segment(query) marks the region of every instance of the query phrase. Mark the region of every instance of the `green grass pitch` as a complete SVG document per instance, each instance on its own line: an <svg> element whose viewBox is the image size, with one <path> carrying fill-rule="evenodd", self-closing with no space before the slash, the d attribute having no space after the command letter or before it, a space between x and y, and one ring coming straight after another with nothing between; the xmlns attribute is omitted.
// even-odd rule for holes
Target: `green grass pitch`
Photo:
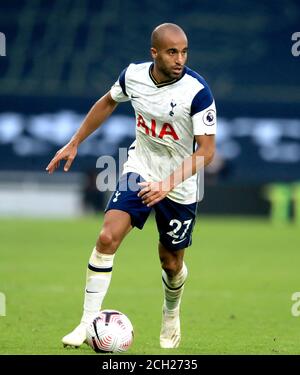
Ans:
<svg viewBox="0 0 300 375"><path fill-rule="evenodd" d="M118 309L128 315L135 328L135 341L127 354L300 354L300 319L291 315L292 294L300 289L299 267L300 261L300 246L299 229L293 224L277 227L264 220L237 218L209 218L200 215L194 230L192 247L186 251L186 261L189 271L182 303L181 323L182 327L182 339L180 347L174 350L164 350L159 348L159 338L162 298L161 274L157 251L157 234L154 220L150 218L142 231L134 229L125 240L116 255L111 285L102 308ZM0 291L6 295L6 316L0 316L0 354L86 354L97 355L86 344L78 349L63 349L60 339L78 324L81 315L87 262L101 226L102 216L71 220L0 220Z"/></svg>

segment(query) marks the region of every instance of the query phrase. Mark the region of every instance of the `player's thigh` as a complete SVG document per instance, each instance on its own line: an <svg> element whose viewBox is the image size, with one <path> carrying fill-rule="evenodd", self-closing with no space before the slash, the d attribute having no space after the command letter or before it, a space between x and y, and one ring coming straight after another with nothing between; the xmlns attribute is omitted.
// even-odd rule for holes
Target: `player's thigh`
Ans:
<svg viewBox="0 0 300 375"><path fill-rule="evenodd" d="M109 247L113 248L118 246L126 235L129 233L132 228L130 215L126 212L119 210L113 210L113 209L106 212L104 216L104 222L97 241L97 247L102 248Z"/></svg>

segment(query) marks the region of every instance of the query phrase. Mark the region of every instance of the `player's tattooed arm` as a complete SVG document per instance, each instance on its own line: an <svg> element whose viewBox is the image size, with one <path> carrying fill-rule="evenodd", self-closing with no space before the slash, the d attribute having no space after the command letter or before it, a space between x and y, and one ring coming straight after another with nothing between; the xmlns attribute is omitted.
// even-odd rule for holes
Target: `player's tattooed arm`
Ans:
<svg viewBox="0 0 300 375"><path fill-rule="evenodd" d="M211 162L213 158L215 150L215 139L214 135L196 135L195 137L198 147L196 151L189 157L185 159L181 165L167 178L163 181L157 182L143 182L139 184L142 188L138 195L138 196L142 198L143 203L150 207L157 203L166 197L168 193L181 183L196 173Z"/></svg>
<svg viewBox="0 0 300 375"><path fill-rule="evenodd" d="M109 117L116 107L117 103L112 98L109 92L105 95L95 103L88 113L83 122L77 131L69 142L57 152L46 168L49 174L53 173L60 165L60 161L66 160L64 171L67 172L70 168L77 154L77 149L80 143L82 142L92 133Z"/></svg>

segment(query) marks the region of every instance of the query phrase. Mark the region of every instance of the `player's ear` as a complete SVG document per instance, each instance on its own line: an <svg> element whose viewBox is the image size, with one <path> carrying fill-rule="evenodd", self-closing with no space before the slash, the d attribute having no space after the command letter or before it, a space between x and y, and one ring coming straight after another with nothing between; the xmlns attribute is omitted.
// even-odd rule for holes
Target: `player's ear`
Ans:
<svg viewBox="0 0 300 375"><path fill-rule="evenodd" d="M153 47L151 47L151 50L150 48L152 58L155 59L157 56L157 49Z"/></svg>

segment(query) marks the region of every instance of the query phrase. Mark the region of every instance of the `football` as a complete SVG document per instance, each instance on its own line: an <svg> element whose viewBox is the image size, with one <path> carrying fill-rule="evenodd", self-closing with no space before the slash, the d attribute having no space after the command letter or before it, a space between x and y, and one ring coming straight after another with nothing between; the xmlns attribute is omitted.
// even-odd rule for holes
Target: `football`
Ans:
<svg viewBox="0 0 300 375"><path fill-rule="evenodd" d="M128 350L132 344L134 336L133 327L128 317L120 311L114 310L102 310L98 314L87 328L87 343L96 353L107 352L124 352Z"/></svg>

